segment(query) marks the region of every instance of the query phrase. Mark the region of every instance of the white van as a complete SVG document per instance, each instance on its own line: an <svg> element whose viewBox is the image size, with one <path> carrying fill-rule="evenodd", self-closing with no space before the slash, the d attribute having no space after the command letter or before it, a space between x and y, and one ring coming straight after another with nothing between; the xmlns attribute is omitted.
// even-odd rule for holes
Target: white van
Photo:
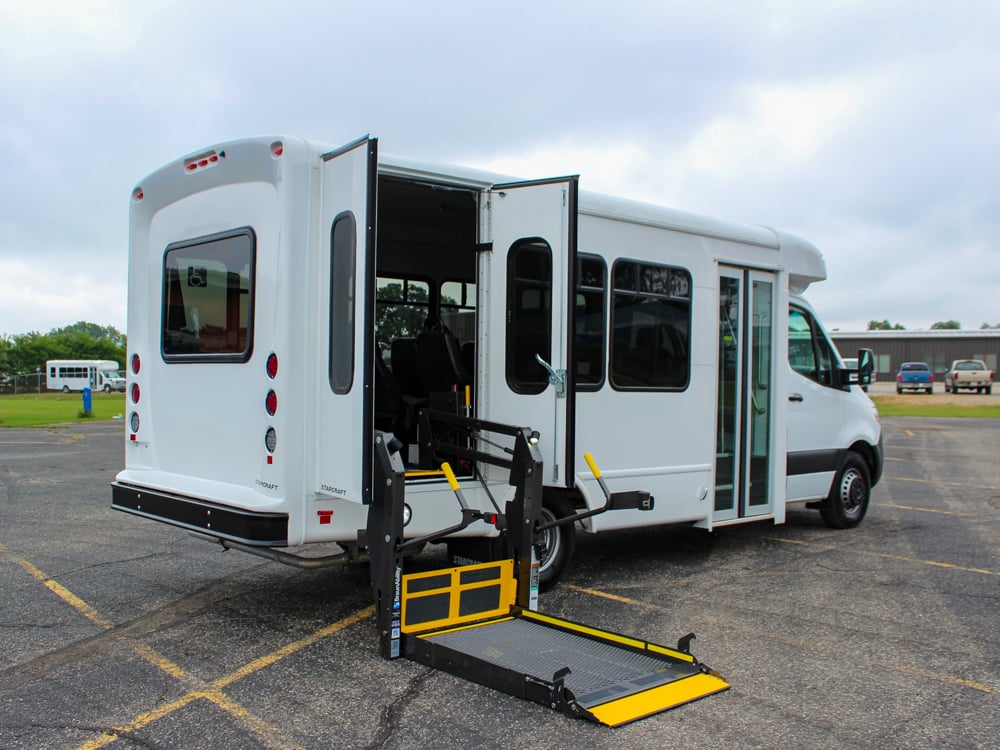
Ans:
<svg viewBox="0 0 1000 750"><path fill-rule="evenodd" d="M452 461L473 507L501 507L512 491L504 473L476 463L462 446L505 445L483 422L531 427L544 459L544 521L598 510L606 501L583 455L593 453L611 491L644 491L656 500L645 507L593 515L539 532L543 582L554 578L570 559L576 528L592 533L651 524L689 524L706 529L759 519L782 524L789 503L810 502L834 528L860 523L882 469L881 431L875 409L859 385L871 377L871 354L863 350L858 370L848 372L801 293L827 275L822 255L810 244L789 234L579 191L576 176L524 182L478 171L377 156L377 141L367 136L338 149L286 136L221 143L169 164L143 179L132 193L128 314L129 386L125 467L113 484L113 508L185 528L288 563L295 558L279 549L314 542L337 542L356 554L372 492L372 455L376 431L392 432L407 448L406 535L412 539L457 523L462 515L439 464ZM481 560L494 527L476 523L457 533L454 554ZM465 427L435 419L442 413L468 420Z"/></svg>
<svg viewBox="0 0 1000 750"><path fill-rule="evenodd" d="M121 375L119 363L108 360L48 360L46 364L46 389L65 392L80 391L89 387L92 391L101 390L107 393L125 390L126 379Z"/></svg>

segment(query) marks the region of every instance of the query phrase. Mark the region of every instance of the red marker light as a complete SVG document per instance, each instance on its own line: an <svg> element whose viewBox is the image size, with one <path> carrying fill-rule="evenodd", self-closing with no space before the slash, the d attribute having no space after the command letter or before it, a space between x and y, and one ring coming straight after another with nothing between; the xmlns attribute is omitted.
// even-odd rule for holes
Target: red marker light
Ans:
<svg viewBox="0 0 1000 750"><path fill-rule="evenodd" d="M277 141L272 143L270 147L272 155L275 158L281 157L283 154L283 142Z"/></svg>
<svg viewBox="0 0 1000 750"><path fill-rule="evenodd" d="M330 524L332 519L333 510L317 510L317 514L319 518L319 522L321 525Z"/></svg>
<svg viewBox="0 0 1000 750"><path fill-rule="evenodd" d="M138 354L133 354L131 360L131 365L133 373L137 375L140 370L141 362L140 358Z"/></svg>
<svg viewBox="0 0 1000 750"><path fill-rule="evenodd" d="M270 379L274 379L278 372L278 359L275 353L272 352L267 358L266 363L266 373Z"/></svg>
<svg viewBox="0 0 1000 750"><path fill-rule="evenodd" d="M131 387L131 399L134 403L138 403L140 398L140 388L137 383L133 383Z"/></svg>
<svg viewBox="0 0 1000 750"><path fill-rule="evenodd" d="M277 397L274 390L269 390L266 396L265 405L267 413L272 416L276 413L277 405Z"/></svg>

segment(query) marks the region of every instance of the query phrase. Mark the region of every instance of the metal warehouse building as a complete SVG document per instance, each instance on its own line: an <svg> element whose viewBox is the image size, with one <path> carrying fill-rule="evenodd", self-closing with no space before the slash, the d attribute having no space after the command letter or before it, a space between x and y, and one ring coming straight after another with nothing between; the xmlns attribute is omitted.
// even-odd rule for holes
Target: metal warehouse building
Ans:
<svg viewBox="0 0 1000 750"><path fill-rule="evenodd" d="M833 342L844 357L854 357L859 348L869 348L875 352L876 368L879 380L892 379L901 363L911 361L925 361L935 373L935 380L941 380L954 359L981 359L991 371L996 372L1000 350L1000 329L980 330L929 330L919 331L897 330L881 330L858 332L830 332Z"/></svg>

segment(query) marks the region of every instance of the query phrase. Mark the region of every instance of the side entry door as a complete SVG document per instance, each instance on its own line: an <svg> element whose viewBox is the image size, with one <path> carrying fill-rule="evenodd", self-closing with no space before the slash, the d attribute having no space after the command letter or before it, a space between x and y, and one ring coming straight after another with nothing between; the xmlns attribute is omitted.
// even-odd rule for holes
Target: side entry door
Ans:
<svg viewBox="0 0 1000 750"><path fill-rule="evenodd" d="M365 136L322 156L322 199L318 272L318 301L315 350L316 412L316 487L319 495L368 503L371 492L373 441L373 337L366 333L371 316L367 310L374 296L377 159L377 139Z"/></svg>
<svg viewBox="0 0 1000 750"><path fill-rule="evenodd" d="M775 349L775 277L773 273L748 269L724 267L719 270L719 307L717 405L716 414L716 465L714 522L769 514L773 511L773 473Z"/></svg>
<svg viewBox="0 0 1000 750"><path fill-rule="evenodd" d="M489 192L485 218L492 247L481 267L481 304L486 306L484 341L488 342L486 364L479 373L480 415L489 420L538 430L547 484L573 483L575 392L571 363L575 300L569 290L575 289L578 178L574 176L537 181L494 185Z"/></svg>

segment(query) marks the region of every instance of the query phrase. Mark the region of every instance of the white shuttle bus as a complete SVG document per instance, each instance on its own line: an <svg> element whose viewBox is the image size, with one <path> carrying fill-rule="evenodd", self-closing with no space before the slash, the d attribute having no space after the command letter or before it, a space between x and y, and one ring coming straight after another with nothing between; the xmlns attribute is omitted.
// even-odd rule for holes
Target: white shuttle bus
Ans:
<svg viewBox="0 0 1000 750"><path fill-rule="evenodd" d="M119 363L108 360L48 360L46 364L46 389L66 392L81 391L89 386L93 391L100 390L107 392L124 390L125 380L121 375Z"/></svg>
<svg viewBox="0 0 1000 750"><path fill-rule="evenodd" d="M232 546L295 564L299 556L281 548L335 541L356 556L372 491L375 434L390 431L402 444L406 464L405 535L412 539L461 523L462 514L439 464L448 459L460 476L470 507L499 508L513 491L504 472L476 462L462 447L493 445L510 450L489 423L531 427L544 460L543 523L579 513L580 520L538 532L543 584L555 578L571 557L575 534L658 524L687 524L706 529L750 521L784 522L789 504L806 503L837 529L859 524L883 468L881 433L876 410L860 386L871 378L872 353L859 351L859 367L848 371L802 293L827 276L822 254L810 243L785 233L579 191L576 176L522 182L484 172L378 156L377 141L367 136L338 149L288 136L221 143L168 164L142 180L132 193L128 317L129 352L125 465L113 485L113 508L192 530ZM588 515L606 502L585 454L590 453L611 492L646 491L655 501L634 509ZM496 528L477 522L455 533L454 556L480 559Z"/></svg>

